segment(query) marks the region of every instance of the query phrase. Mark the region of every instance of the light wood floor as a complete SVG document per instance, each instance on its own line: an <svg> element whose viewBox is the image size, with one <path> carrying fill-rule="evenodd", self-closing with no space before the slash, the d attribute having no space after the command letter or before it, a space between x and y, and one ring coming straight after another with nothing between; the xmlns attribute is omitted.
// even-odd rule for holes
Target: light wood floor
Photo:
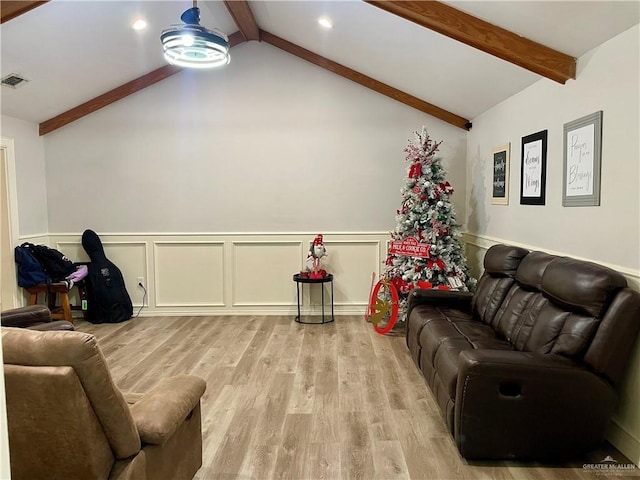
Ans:
<svg viewBox="0 0 640 480"><path fill-rule="evenodd" d="M583 468L583 463L598 463L608 454L621 463L629 462L610 446L570 465L552 466L498 462L471 465L459 456L429 389L407 353L403 333L380 336L359 316L336 316L336 323L321 325L298 325L289 317L260 316L250 317L208 317L151 317L134 319L124 323L95 325L77 319L76 329L95 334L106 357L116 384L124 391L145 392L162 378L182 373L197 375L207 380L207 389L202 401L203 465L195 478L202 480L253 479L500 479L565 480L606 478Z"/></svg>

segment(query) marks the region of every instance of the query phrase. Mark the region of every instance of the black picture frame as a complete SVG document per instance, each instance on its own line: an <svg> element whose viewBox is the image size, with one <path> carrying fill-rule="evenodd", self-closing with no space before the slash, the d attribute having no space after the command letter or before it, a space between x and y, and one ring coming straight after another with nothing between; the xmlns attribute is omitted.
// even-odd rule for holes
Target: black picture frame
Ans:
<svg viewBox="0 0 640 480"><path fill-rule="evenodd" d="M508 205L509 199L510 146L510 142L494 147L492 152L493 156L492 192L491 204L499 205Z"/></svg>
<svg viewBox="0 0 640 480"><path fill-rule="evenodd" d="M525 205L545 205L546 197L546 174L547 152L547 129L539 132L522 137L521 160L520 204Z"/></svg>

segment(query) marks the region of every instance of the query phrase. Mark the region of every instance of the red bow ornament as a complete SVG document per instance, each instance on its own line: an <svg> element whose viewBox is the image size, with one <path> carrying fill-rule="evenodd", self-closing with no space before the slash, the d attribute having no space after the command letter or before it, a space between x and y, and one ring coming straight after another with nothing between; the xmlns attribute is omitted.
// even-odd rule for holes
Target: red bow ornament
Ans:
<svg viewBox="0 0 640 480"><path fill-rule="evenodd" d="M453 194L454 190L453 188L448 181L444 183L439 183L439 186L442 191L447 194Z"/></svg>
<svg viewBox="0 0 640 480"><path fill-rule="evenodd" d="M421 164L419 163L413 163L410 168L408 177L411 178L418 179L420 176L422 172L421 171Z"/></svg>

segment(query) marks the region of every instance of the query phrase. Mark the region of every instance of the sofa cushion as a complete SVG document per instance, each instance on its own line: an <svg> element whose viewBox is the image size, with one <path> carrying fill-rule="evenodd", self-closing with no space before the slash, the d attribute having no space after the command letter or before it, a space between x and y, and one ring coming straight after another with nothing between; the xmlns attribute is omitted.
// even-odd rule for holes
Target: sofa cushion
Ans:
<svg viewBox="0 0 640 480"><path fill-rule="evenodd" d="M480 322L474 321L462 322L455 323L455 326L462 336L466 338L472 348L484 348L511 349L509 343L505 340L497 336L495 330L490 326Z"/></svg>
<svg viewBox="0 0 640 480"><path fill-rule="evenodd" d="M539 292L543 275L548 265L558 257L542 252L531 252L523 258L516 272L515 277L518 284L524 289Z"/></svg>
<svg viewBox="0 0 640 480"><path fill-rule="evenodd" d="M548 301L542 308L533 326L524 350L546 354L551 353L574 357L582 355L591 341L599 322L596 318L568 311Z"/></svg>
<svg viewBox="0 0 640 480"><path fill-rule="evenodd" d="M522 259L515 275L515 282L506 294L498 310L489 324L496 329L497 334L506 339L518 349L522 350L537 316L537 312L532 317L531 306L537 303L542 296L539 291L543 275L549 263L557 257L541 252L532 252Z"/></svg>
<svg viewBox="0 0 640 480"><path fill-rule="evenodd" d="M562 308L578 313L595 317L599 319L603 316L611 301L617 292L628 285L622 274L603 266L570 258L556 258L547 267L542 278L541 290L545 296Z"/></svg>
<svg viewBox="0 0 640 480"><path fill-rule="evenodd" d="M438 350L435 358L434 367L437 376L446 390L448 396L453 399L455 398L458 375L458 358L461 352L466 350L473 349L469 342L462 336L457 338L448 338L443 340Z"/></svg>
<svg viewBox="0 0 640 480"><path fill-rule="evenodd" d="M477 283L476 291L472 300L471 308L473 317L487 324L491 324L506 295L514 283L514 279L510 277L493 277L485 272Z"/></svg>
<svg viewBox="0 0 640 480"><path fill-rule="evenodd" d="M510 341L523 320L523 316L528 310L529 304L534 296L541 296L541 294L526 290L515 284L509 291L497 312L491 325L499 335Z"/></svg>
<svg viewBox="0 0 640 480"><path fill-rule="evenodd" d="M581 357L589 345L598 327L599 322L616 293L626 286L626 281L621 274L603 266L570 258L556 257L549 263L544 271L540 288L548 303L542 306L533 322L530 335L523 350L544 353L551 353L574 357Z"/></svg>
<svg viewBox="0 0 640 480"><path fill-rule="evenodd" d="M514 328L510 335L510 340L516 350L525 351L525 348L537 319L539 316L541 311L548 302L546 298L540 294L535 294L528 300L527 308L523 313L518 323Z"/></svg>
<svg viewBox="0 0 640 480"><path fill-rule="evenodd" d="M529 252L525 249L517 247L498 244L489 248L484 258L484 266L485 272L494 276L505 276L514 277L521 261Z"/></svg>
<svg viewBox="0 0 640 480"><path fill-rule="evenodd" d="M427 362L432 365L434 365L437 352L443 342L450 338L462 338L462 336L452 323L444 319L437 321L431 322L424 327L419 338L419 342L422 348L421 362Z"/></svg>
<svg viewBox="0 0 640 480"><path fill-rule="evenodd" d="M496 337L491 329L486 325L481 323L477 323L479 328L470 332L475 336L475 340L471 340L464 335L457 337L452 337L441 339L439 346L435 355L433 366L437 376L451 398L455 398L458 378L458 360L461 352L469 350L481 349L496 350L512 350L511 345L507 342Z"/></svg>
<svg viewBox="0 0 640 480"><path fill-rule="evenodd" d="M455 398L457 378L457 363L460 352L472 349L512 350L512 346L505 340L497 337L494 329L484 323L474 320L470 316L458 311L445 309L440 309L430 306L419 306L420 311L424 318L431 319L424 324L418 342L421 349L420 359L418 363L427 381L432 387L437 384L446 391L450 398ZM426 309L431 309L427 314Z"/></svg>

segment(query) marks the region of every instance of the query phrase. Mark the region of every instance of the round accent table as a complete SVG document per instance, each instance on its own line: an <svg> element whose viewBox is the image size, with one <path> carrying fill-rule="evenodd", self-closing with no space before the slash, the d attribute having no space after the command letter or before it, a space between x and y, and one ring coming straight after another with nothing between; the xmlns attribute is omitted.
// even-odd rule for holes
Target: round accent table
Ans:
<svg viewBox="0 0 640 480"><path fill-rule="evenodd" d="M294 320L298 323L307 324L322 324L334 322L334 308L333 299L334 295L333 290L333 274L328 274L322 278L313 279L306 276L302 276L299 274L294 274L292 279L296 282L297 298L297 315ZM301 320L300 306L301 292L301 284L321 284L322 322L306 322ZM330 283L331 295L331 315L330 319L325 321L325 306L324 283Z"/></svg>

